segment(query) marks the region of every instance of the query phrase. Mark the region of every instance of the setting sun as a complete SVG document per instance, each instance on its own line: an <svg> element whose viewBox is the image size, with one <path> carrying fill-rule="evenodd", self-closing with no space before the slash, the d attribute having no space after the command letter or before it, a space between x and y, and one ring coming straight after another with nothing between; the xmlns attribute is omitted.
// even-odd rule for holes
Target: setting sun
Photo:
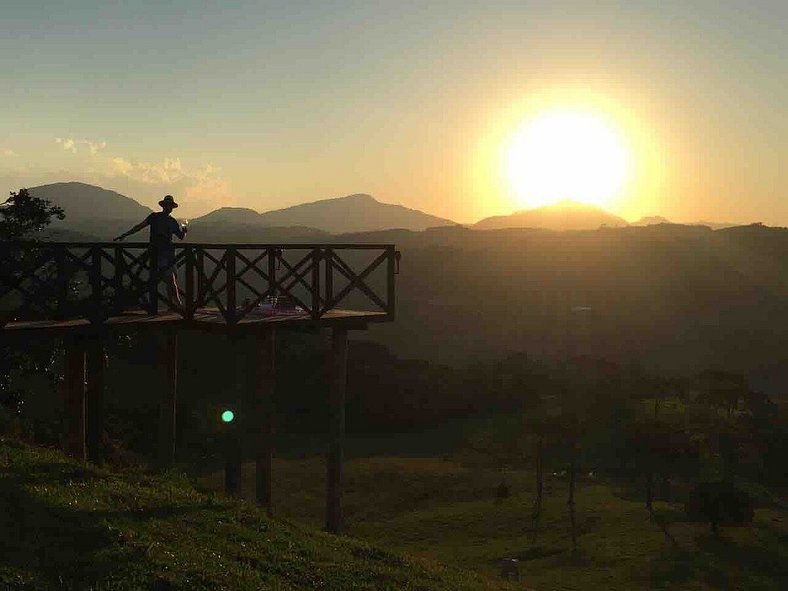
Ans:
<svg viewBox="0 0 788 591"><path fill-rule="evenodd" d="M506 152L504 165L506 178L522 204L529 208L547 205L563 200L577 201L600 206L605 205L620 192L630 173L630 154L623 140L612 127L599 117L578 111L551 111L526 122L516 131Z"/></svg>

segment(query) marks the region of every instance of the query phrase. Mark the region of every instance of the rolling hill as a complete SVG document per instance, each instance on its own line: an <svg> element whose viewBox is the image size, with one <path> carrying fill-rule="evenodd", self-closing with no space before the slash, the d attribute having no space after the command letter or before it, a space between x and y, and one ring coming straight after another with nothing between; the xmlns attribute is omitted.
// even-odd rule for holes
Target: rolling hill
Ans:
<svg viewBox="0 0 788 591"><path fill-rule="evenodd" d="M115 589L119 590L314 589L424 589L443 590L508 589L505 583L464 570L400 554L347 537L334 536L281 520L269 519L262 509L218 495L201 493L186 479L173 474L160 476L133 471L112 471L73 461L52 450L31 447L0 437L0 502L5 509L0 516L0 589Z"/></svg>

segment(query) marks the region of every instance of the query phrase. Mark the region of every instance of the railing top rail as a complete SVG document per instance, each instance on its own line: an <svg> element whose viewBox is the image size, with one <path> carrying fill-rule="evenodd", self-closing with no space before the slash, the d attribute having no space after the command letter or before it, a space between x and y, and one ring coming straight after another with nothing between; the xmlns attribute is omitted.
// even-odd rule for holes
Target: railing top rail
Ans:
<svg viewBox="0 0 788 591"><path fill-rule="evenodd" d="M201 243L180 242L172 244L175 248L192 247L211 249L235 248L240 249L264 249L271 248L301 250L320 248L345 249L393 249L396 245L389 243L380 244L362 243L236 243L231 242L225 243ZM9 241L0 241L0 245L23 246L54 247L89 248L94 247L107 248L119 246L130 248L149 248L149 242L104 241L88 242L38 241L25 240Z"/></svg>

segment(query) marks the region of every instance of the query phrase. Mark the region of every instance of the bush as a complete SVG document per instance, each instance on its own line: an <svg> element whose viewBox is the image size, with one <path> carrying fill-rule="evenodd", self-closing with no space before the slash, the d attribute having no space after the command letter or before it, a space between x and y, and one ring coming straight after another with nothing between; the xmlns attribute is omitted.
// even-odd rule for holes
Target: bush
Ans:
<svg viewBox="0 0 788 591"><path fill-rule="evenodd" d="M718 525L740 525L752 522L754 515L753 504L749 495L729 482L706 482L697 484L691 491L685 509L689 520L709 522L715 531Z"/></svg>

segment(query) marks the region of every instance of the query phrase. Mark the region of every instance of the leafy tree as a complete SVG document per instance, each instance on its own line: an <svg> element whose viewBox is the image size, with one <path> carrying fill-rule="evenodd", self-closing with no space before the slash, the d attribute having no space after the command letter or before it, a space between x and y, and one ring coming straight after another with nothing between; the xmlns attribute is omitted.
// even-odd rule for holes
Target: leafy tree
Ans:
<svg viewBox="0 0 788 591"><path fill-rule="evenodd" d="M23 188L16 193L11 192L9 198L0 205L0 240L7 241L11 240L30 239L45 228L55 219L63 220L65 216L63 209L52 204L47 200L32 196L27 189Z"/></svg>
<svg viewBox="0 0 788 591"><path fill-rule="evenodd" d="M741 375L724 371L705 371L697 377L702 391L698 397L698 401L726 410L728 418L732 417L734 411L738 409L739 401L747 399L750 391L747 378Z"/></svg>

